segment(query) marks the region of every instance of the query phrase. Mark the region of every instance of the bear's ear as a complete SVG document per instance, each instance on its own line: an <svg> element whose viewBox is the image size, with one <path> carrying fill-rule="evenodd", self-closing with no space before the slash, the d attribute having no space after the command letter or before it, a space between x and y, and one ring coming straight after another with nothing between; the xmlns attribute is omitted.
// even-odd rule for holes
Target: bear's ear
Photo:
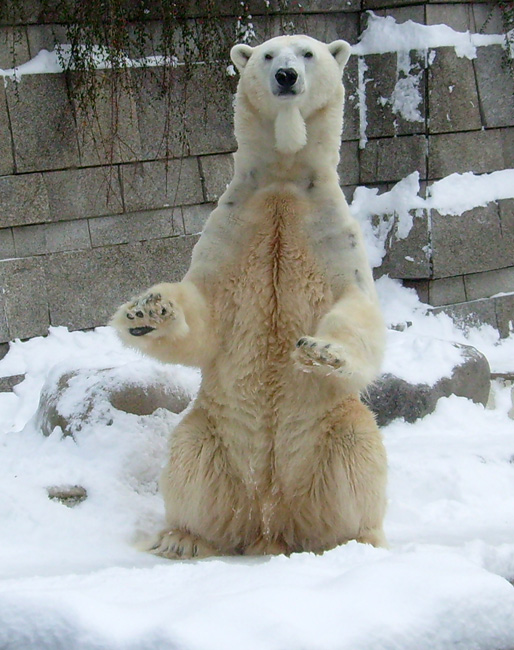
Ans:
<svg viewBox="0 0 514 650"><path fill-rule="evenodd" d="M343 70L350 56L351 52L351 47L346 41L342 40L338 40L331 42L328 46L329 51L333 55L341 70Z"/></svg>
<svg viewBox="0 0 514 650"><path fill-rule="evenodd" d="M230 53L231 59L234 64L240 73L242 72L251 56L254 48L248 45L244 44L240 44L233 46Z"/></svg>

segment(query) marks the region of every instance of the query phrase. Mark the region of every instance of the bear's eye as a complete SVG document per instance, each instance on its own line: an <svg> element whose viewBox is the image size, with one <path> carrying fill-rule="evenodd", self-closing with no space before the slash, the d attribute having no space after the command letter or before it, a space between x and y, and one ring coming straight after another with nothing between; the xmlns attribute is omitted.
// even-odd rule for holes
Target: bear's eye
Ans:
<svg viewBox="0 0 514 650"><path fill-rule="evenodd" d="M308 51L304 53L304 57L309 59L313 57L313 53L310 51Z"/></svg>
<svg viewBox="0 0 514 650"><path fill-rule="evenodd" d="M272 54L268 53L266 53L264 57L267 60L271 60L273 58Z"/></svg>

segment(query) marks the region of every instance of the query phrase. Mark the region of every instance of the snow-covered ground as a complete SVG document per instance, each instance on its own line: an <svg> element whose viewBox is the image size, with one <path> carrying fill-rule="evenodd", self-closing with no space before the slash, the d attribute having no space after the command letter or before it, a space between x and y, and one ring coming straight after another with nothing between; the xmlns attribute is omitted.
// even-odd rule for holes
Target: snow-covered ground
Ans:
<svg viewBox="0 0 514 650"><path fill-rule="evenodd" d="M507 581L514 578L514 422L506 415L512 407L509 388L494 385L494 408L487 409L457 396L440 400L436 412L411 425L399 420L382 429L389 456L389 506L385 527L391 547L387 550L351 543L319 556L308 554L255 559L230 558L177 562L163 560L137 551L133 543L141 531L153 531L162 524L163 510L155 482L165 455L166 436L180 418L161 409L146 417L117 412L111 424L100 419L89 423L73 438L63 438L59 429L45 438L37 428L33 417L44 381L58 370L125 366L141 360L134 351L124 350L109 327L86 333L52 327L48 336L15 343L0 364L0 375L26 374L12 393L0 393L0 648L9 650L192 649L298 650L465 649L501 650L514 647L514 587ZM413 293L387 277L377 283L389 323L413 322L404 332L391 331L385 368L414 381L425 378L433 382L456 362L447 356L447 341L471 342L487 355L494 370L513 369L514 336L500 341L492 328L472 329L465 335L444 315L429 315ZM89 497L71 509L47 497L48 486L82 485ZM175 382L194 394L200 377L194 370L171 365L168 371Z"/></svg>

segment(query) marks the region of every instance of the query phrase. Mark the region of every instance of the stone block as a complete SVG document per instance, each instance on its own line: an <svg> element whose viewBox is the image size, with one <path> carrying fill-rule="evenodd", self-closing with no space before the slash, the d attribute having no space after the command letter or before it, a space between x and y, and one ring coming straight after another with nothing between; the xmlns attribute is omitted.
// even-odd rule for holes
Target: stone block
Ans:
<svg viewBox="0 0 514 650"><path fill-rule="evenodd" d="M402 5L387 7L383 9L379 9L374 12L376 15L384 17L388 16L392 16L397 23L401 24L409 20L411 20L419 24L425 24L425 6L418 4L416 5Z"/></svg>
<svg viewBox="0 0 514 650"><path fill-rule="evenodd" d="M49 198L47 188L43 180L43 175L39 173L15 175L0 177L0 228L49 221L50 217Z"/></svg>
<svg viewBox="0 0 514 650"><path fill-rule="evenodd" d="M514 295L501 296L494 299L496 310L498 329L501 337L507 337L514 332Z"/></svg>
<svg viewBox="0 0 514 650"><path fill-rule="evenodd" d="M217 201L232 179L234 170L234 163L232 154L221 154L217 155L202 156L199 158L205 191L205 199L210 202Z"/></svg>
<svg viewBox="0 0 514 650"><path fill-rule="evenodd" d="M362 9L366 10L387 7L398 7L402 6L415 4L419 4L419 0L362 0Z"/></svg>
<svg viewBox="0 0 514 650"><path fill-rule="evenodd" d="M407 237L402 239L397 236L397 224L394 225L386 246L386 252L381 265L377 270L377 276L388 274L393 278L404 279L414 279L429 278L431 274L431 269L429 247L430 239L427 213L423 210L412 211L413 225Z"/></svg>
<svg viewBox="0 0 514 650"><path fill-rule="evenodd" d="M494 129L435 135L429 136L428 176L430 180L440 179L453 173L464 173L470 171L477 173L488 173L511 166L506 162L514 156L514 152L509 152L509 147L514 145L514 136L510 136L508 129L502 130Z"/></svg>
<svg viewBox="0 0 514 650"><path fill-rule="evenodd" d="M478 2L474 2L471 4L475 22L474 29L477 33L490 34L498 34L503 33L504 25L503 27L502 13L499 6L494 6L489 0L486 5Z"/></svg>
<svg viewBox="0 0 514 650"><path fill-rule="evenodd" d="M174 209L170 208L152 211L148 211L89 219L89 227L91 235L91 240L93 247L106 246L125 243L183 235L184 231L181 208L178 207Z"/></svg>
<svg viewBox="0 0 514 650"><path fill-rule="evenodd" d="M48 172L43 175L44 184L47 188L50 216L53 221L77 219L123 212L123 205L119 174L117 167L100 167L96 168L72 169L61 171Z"/></svg>
<svg viewBox="0 0 514 650"><path fill-rule="evenodd" d="M13 388L24 380L25 375L11 375L13 376L0 377L0 393L5 392L12 392Z"/></svg>
<svg viewBox="0 0 514 650"><path fill-rule="evenodd" d="M514 265L514 199L507 199L498 201L500 217L501 237L501 252L502 250L501 261L502 265Z"/></svg>
<svg viewBox="0 0 514 650"><path fill-rule="evenodd" d="M511 267L494 270L482 273L477 273L466 275L464 279L466 290L468 300L473 300L491 297L496 294L505 293L514 293L514 266Z"/></svg>
<svg viewBox="0 0 514 650"><path fill-rule="evenodd" d="M514 80L512 73L504 63L505 50L499 44L477 48L477 57L473 62L476 72L480 102L485 126L490 127L514 126Z"/></svg>
<svg viewBox="0 0 514 650"><path fill-rule="evenodd" d="M432 313L437 314L443 312L449 315L458 326L465 329L469 327L476 327L484 324L488 324L498 329L497 317L494 299L484 299L451 305L441 306L433 309Z"/></svg>
<svg viewBox="0 0 514 650"><path fill-rule="evenodd" d="M155 209L188 204L194 204L203 202L203 194L198 162L197 158L191 157L178 160L147 162L124 165L121 168L125 207L126 211L133 212L150 209Z"/></svg>
<svg viewBox="0 0 514 650"><path fill-rule="evenodd" d="M463 276L457 276L440 279L430 281L429 286L429 300L430 304L435 306L448 305L456 303L461 303L467 301Z"/></svg>
<svg viewBox="0 0 514 650"><path fill-rule="evenodd" d="M22 82L15 87L12 82L8 83L6 91L14 145L15 162L17 171L25 172L37 170L66 168L79 165L79 157L77 137L73 113L67 93L65 77L60 74L44 74L40 75L25 75Z"/></svg>
<svg viewBox="0 0 514 650"><path fill-rule="evenodd" d="M91 247L88 225L86 220L79 220L75 221L66 221L17 227L13 231L16 254L19 258L65 251L87 249Z"/></svg>
<svg viewBox="0 0 514 650"><path fill-rule="evenodd" d="M11 134L8 115L4 84L0 82L0 175L12 174L14 171L14 164L12 144Z"/></svg>
<svg viewBox="0 0 514 650"><path fill-rule="evenodd" d="M340 161L338 165L338 173L340 181L340 184L349 185L357 185L359 182L359 149L357 141L345 141L341 143L340 154Z"/></svg>
<svg viewBox="0 0 514 650"><path fill-rule="evenodd" d="M360 132L359 111L358 82L358 57L352 56L349 60L343 73L343 82L345 90L345 97L342 138L343 141L358 140Z"/></svg>
<svg viewBox="0 0 514 650"><path fill-rule="evenodd" d="M0 259L6 259L11 258L15 256L15 252L13 234L11 228L2 228L0 231Z"/></svg>
<svg viewBox="0 0 514 650"><path fill-rule="evenodd" d="M50 51L54 50L56 44L62 44L68 42L65 25L51 24L37 24L27 25L27 36L30 54L31 58L35 56L43 49Z"/></svg>
<svg viewBox="0 0 514 650"><path fill-rule="evenodd" d="M49 317L47 295L45 289L45 276L40 258L27 258L0 261L0 285L2 289L0 296L0 335L2 342L18 338L28 338L46 333L49 325Z"/></svg>
<svg viewBox="0 0 514 650"><path fill-rule="evenodd" d="M429 303L429 281L424 279L422 280L403 279L402 283L404 287L412 289L416 292L420 301L424 303Z"/></svg>
<svg viewBox="0 0 514 650"><path fill-rule="evenodd" d="M440 3L436 4L426 4L426 25L439 25L444 24L459 32L475 31L475 23L472 3L453 4Z"/></svg>
<svg viewBox="0 0 514 650"><path fill-rule="evenodd" d="M346 0L342 3L331 0L313 2L305 3L305 11L291 17L295 24L295 33L304 33L323 42L328 43L338 39L343 39L350 43L357 42L359 34L359 13L348 13L353 11L350 7L350 3L346 4ZM339 11L327 10L333 12L330 16L324 15L325 10L316 11L315 5L325 3L334 6L339 5Z"/></svg>
<svg viewBox="0 0 514 650"><path fill-rule="evenodd" d="M213 209L217 206L213 203L206 203L204 204L189 206L184 206L181 208L185 231L186 235L202 233L204 225Z"/></svg>
<svg viewBox="0 0 514 650"><path fill-rule="evenodd" d="M422 53L413 51L409 53L390 53L365 56L365 62L369 69L365 72L366 86L366 112L367 126L366 133L368 138L373 138L424 132L425 128L425 62Z"/></svg>
<svg viewBox="0 0 514 650"><path fill-rule="evenodd" d="M383 138L376 140L369 140L364 150L360 154L360 182L366 184L381 181L395 182L401 180L414 171L418 171L422 180L427 177L427 140L425 136L418 135L389 138Z"/></svg>
<svg viewBox="0 0 514 650"><path fill-rule="evenodd" d="M501 232L498 205L490 202L487 206L475 208L460 215L441 215L436 211L432 211L432 228L433 272L434 278L439 278L486 271L497 268L499 260L498 244L501 240Z"/></svg>
<svg viewBox="0 0 514 650"><path fill-rule="evenodd" d="M81 165L85 166L135 161L141 159L141 138L138 126L135 96L130 84L131 78L130 73L114 76L108 71L98 71L95 75L97 94L93 105L84 106L74 97L74 106L77 122L80 126L78 133L78 141ZM69 83L74 84L75 73L70 73Z"/></svg>
<svg viewBox="0 0 514 650"><path fill-rule="evenodd" d="M10 69L26 62L30 59L26 29L22 26L11 27L5 26L0 28L0 69Z"/></svg>
<svg viewBox="0 0 514 650"><path fill-rule="evenodd" d="M443 133L457 131L467 131L481 128L481 122L480 109L475 76L472 61L464 57L458 58L453 47L443 47L435 49L436 55L429 68L429 89L428 93L429 111L429 133Z"/></svg>
<svg viewBox="0 0 514 650"><path fill-rule="evenodd" d="M189 267L192 248L198 237L174 237L164 239L96 248L90 251L69 253L56 253L43 258L52 325L63 325L71 329L85 329L106 324L118 306L155 283L163 281L177 281L181 279Z"/></svg>

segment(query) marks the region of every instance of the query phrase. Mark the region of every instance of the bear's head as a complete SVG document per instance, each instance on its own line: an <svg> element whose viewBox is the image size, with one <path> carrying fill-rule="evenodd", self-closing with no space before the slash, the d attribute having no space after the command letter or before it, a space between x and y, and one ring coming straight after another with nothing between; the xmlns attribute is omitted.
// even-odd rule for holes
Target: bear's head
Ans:
<svg viewBox="0 0 514 650"><path fill-rule="evenodd" d="M305 122L314 112L328 104L335 96L342 97L342 71L350 55L350 46L346 41L339 40L326 44L305 35L275 37L254 48L245 44L235 45L231 51L231 57L240 74L239 92L244 94L247 100L259 114L275 121L276 148L285 153L294 153L306 144Z"/></svg>

